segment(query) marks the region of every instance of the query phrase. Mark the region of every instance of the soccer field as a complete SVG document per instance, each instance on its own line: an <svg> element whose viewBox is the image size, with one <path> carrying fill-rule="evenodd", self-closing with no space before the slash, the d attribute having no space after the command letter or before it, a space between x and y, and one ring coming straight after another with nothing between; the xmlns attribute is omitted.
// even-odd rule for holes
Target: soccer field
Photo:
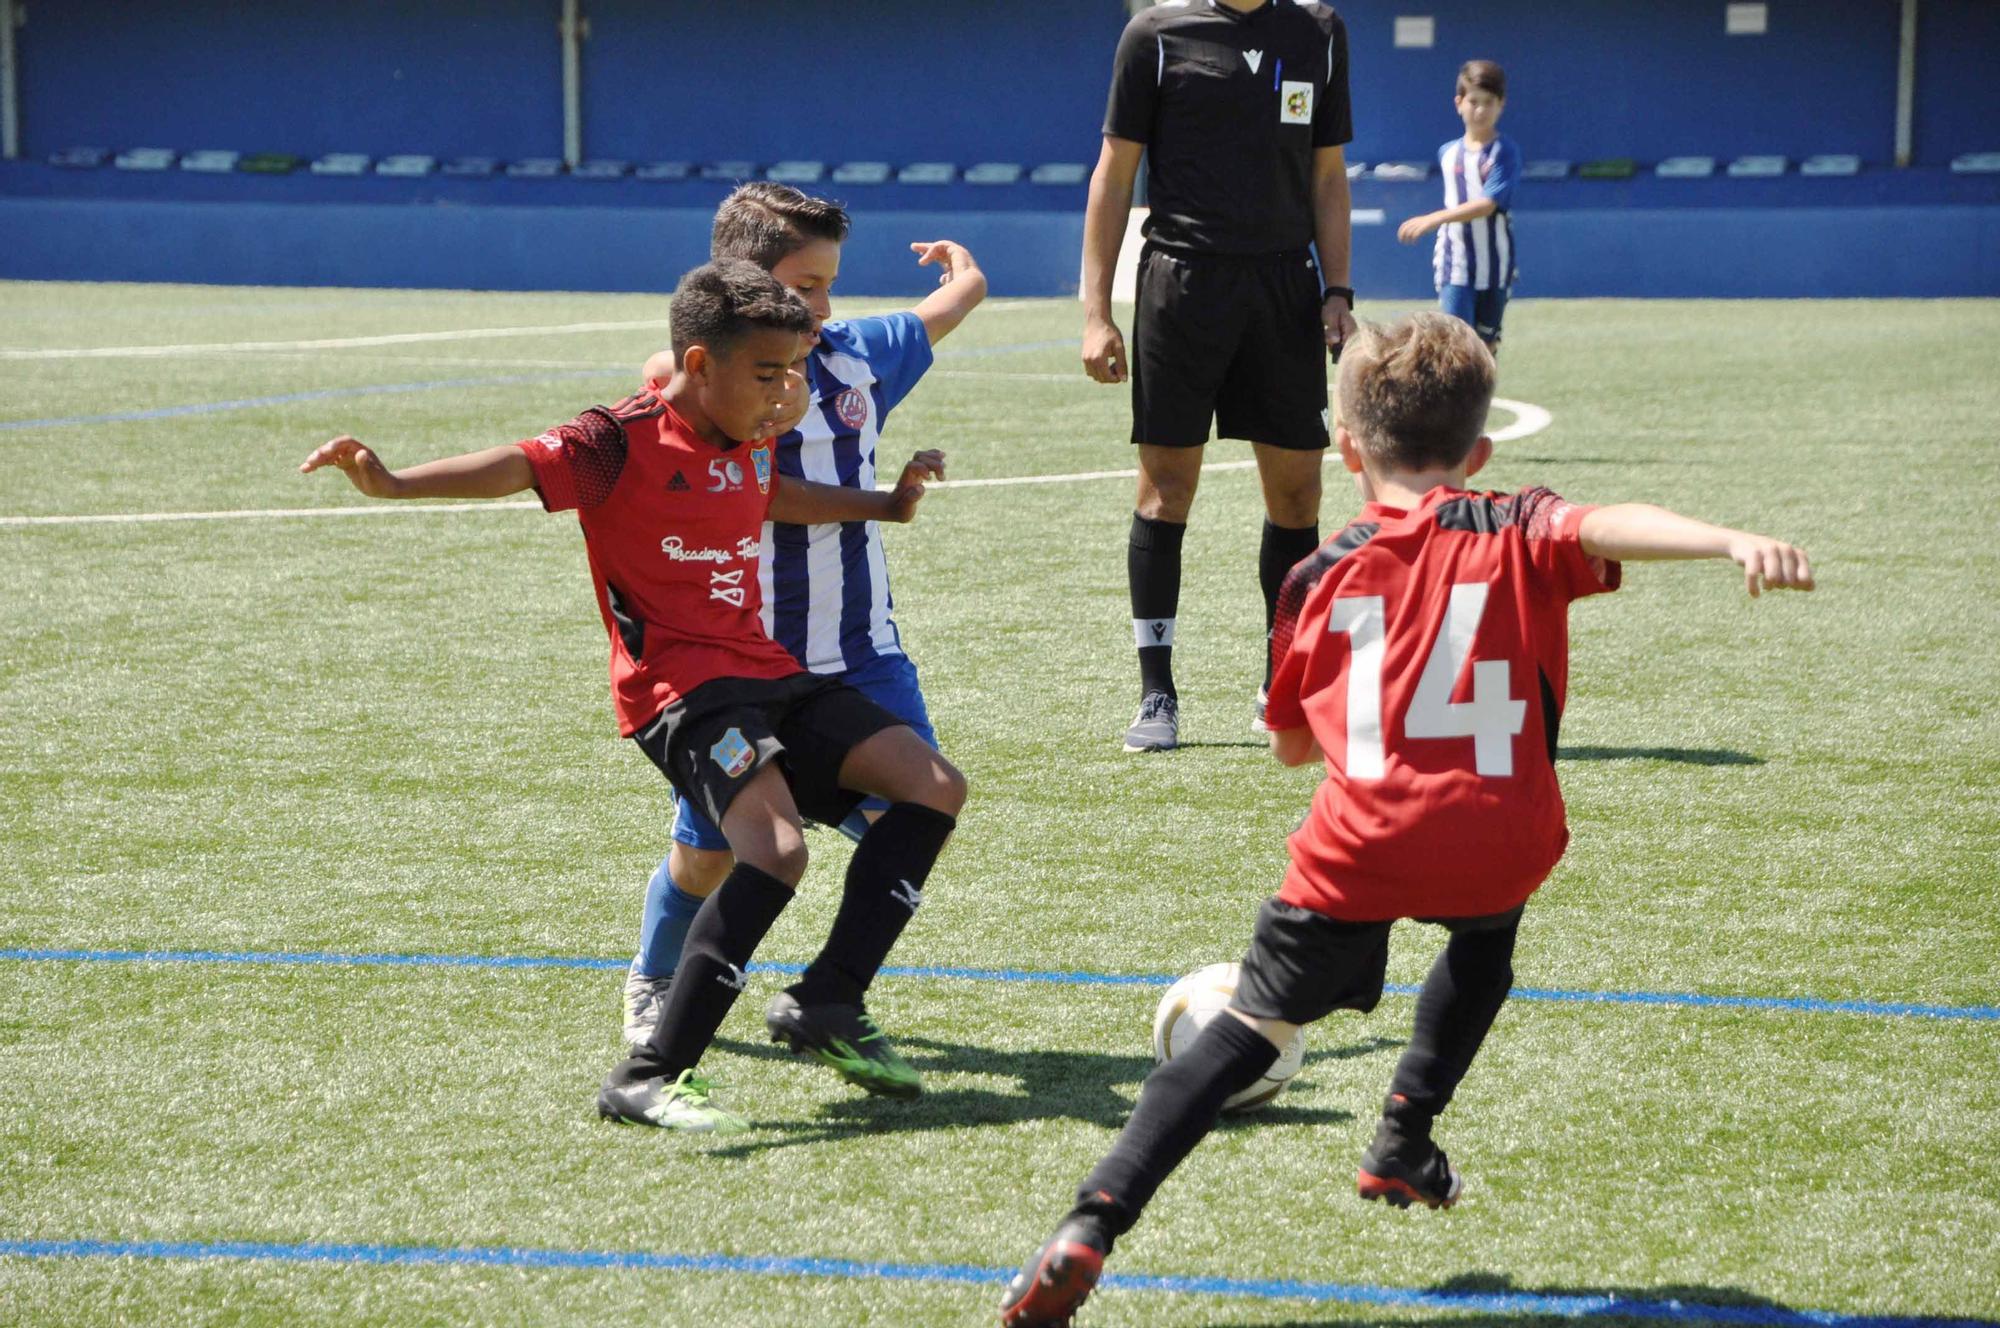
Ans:
<svg viewBox="0 0 2000 1328"><path fill-rule="evenodd" d="M600 624L575 522L522 504L368 505L338 476L295 473L314 444L350 431L398 464L524 437L628 391L666 331L661 297L0 284L0 890L0 1323L979 1325L1124 1119L1150 1061L1149 1018L1166 978L1240 954L1317 776L1278 768L1247 728L1263 642L1256 578L1257 484L1242 444L1213 445L1189 536L1179 634L1184 750L1137 758L1119 747L1137 695L1125 584L1128 396L1082 377L1073 303L993 300L956 333L889 427L883 458L943 446L953 478L888 537L899 619L944 745L972 784L961 827L871 1004L929 1086L916 1104L872 1099L765 1043L760 1012L782 976L757 973L705 1065L756 1131L713 1143L600 1123L592 1095L619 1050L619 983L672 812L665 781L614 731ZM1574 841L1522 926L1519 986L1438 1134L1469 1183L1456 1210L1404 1213L1356 1201L1351 1180L1441 932L1399 927L1383 1006L1310 1029L1306 1068L1274 1105L1216 1132L1167 1185L1080 1319L1089 1328L1470 1322L1513 1328L1577 1316L1856 1328L1856 1317L2000 1320L2000 375L2000 302L1520 302L1510 307L1499 395L1524 406L1482 484L1548 484L1576 501L1650 500L1805 545L1821 589L1748 601L1727 564L1632 565L1621 593L1578 604L1560 764ZM805 886L759 958L803 963L830 922L847 841L819 832ZM1331 534L1359 505L1335 463L1322 528Z"/></svg>

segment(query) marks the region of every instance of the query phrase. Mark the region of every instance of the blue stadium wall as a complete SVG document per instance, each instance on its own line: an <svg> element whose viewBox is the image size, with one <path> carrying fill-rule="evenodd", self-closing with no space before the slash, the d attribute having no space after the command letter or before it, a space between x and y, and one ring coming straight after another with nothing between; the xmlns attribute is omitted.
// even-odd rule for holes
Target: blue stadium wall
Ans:
<svg viewBox="0 0 2000 1328"><path fill-rule="evenodd" d="M660 290L705 254L707 219L727 183L158 174L55 169L48 155L75 146L543 157L562 154L557 0L266 1L29 0L18 37L23 160L0 164L0 277L627 290ZM1914 168L1892 171L1898 0L1770 0L1767 34L1726 36L1723 0L1355 0L1341 7L1351 32L1357 161L1427 159L1456 126L1448 98L1458 62L1479 55L1509 68L1507 128L1531 158L1859 154L1869 168L1855 179L1565 181L1525 186L1516 211L1525 296L1967 295L2000 293L2000 178L1952 175L1951 158L2000 146L2000 2L1922 0ZM585 0L583 132L587 157L690 160L1093 161L1111 50L1126 16L1121 0L763 1L753 5L686 0ZM913 294L927 282L908 262L907 240L948 234L973 246L1002 294L1059 294L1076 288L1084 189L1026 184L830 186L857 214L842 285L852 293ZM1394 222L1436 205L1437 184L1356 183L1355 284L1367 294L1419 299L1429 292L1428 254L1394 244ZM1435 46L1396 49L1395 17L1431 16Z"/></svg>

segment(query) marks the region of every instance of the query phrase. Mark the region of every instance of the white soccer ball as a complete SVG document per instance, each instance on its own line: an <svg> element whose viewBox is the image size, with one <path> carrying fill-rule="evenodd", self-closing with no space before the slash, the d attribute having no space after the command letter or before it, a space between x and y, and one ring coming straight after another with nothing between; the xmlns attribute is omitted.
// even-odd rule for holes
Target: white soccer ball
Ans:
<svg viewBox="0 0 2000 1328"><path fill-rule="evenodd" d="M1156 1063L1165 1063L1191 1044L1208 1022L1224 1011L1238 986L1240 967L1237 963L1211 964L1176 981L1164 994L1156 1010L1153 1026L1153 1049ZM1304 1053L1303 1031L1295 1036L1260 1080L1224 1101L1224 1111L1250 1111L1270 1102L1301 1069Z"/></svg>

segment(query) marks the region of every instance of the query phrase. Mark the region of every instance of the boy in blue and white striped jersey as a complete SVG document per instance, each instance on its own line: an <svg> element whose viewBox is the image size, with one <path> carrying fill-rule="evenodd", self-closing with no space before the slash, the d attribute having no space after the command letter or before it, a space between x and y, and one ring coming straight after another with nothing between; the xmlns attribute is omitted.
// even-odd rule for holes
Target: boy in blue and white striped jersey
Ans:
<svg viewBox="0 0 2000 1328"><path fill-rule="evenodd" d="M888 415L932 365L932 347L957 327L986 294L986 280L969 251L948 239L911 244L918 263L942 268L939 287L909 311L831 322L830 297L851 220L841 206L782 184L760 181L741 185L720 205L712 228L711 257L754 261L799 295L814 315L816 339L795 371L805 380L796 415L778 421L777 470L788 477L864 489L876 487L876 448ZM875 521L805 525L766 523L759 565L765 631L811 672L838 678L861 691L937 747L914 665L904 652L895 620L881 533ZM679 801L671 852L649 882L638 951L624 985L627 1042L645 1044L678 963L689 922L734 864L724 836L693 804ZM665 382L674 372L671 352L661 351L644 366L647 381ZM842 830L856 838L883 804L865 801ZM942 454L926 453L942 474Z"/></svg>
<svg viewBox="0 0 2000 1328"><path fill-rule="evenodd" d="M1514 189L1521 173L1521 153L1512 140L1496 132L1505 104L1505 73L1492 61L1475 60L1464 63L1457 77L1454 104L1465 127L1464 134L1440 147L1445 208L1403 221L1397 237L1407 245L1436 230L1434 276L1442 310L1470 324L1491 350L1498 351L1503 314L1517 274L1510 216Z"/></svg>

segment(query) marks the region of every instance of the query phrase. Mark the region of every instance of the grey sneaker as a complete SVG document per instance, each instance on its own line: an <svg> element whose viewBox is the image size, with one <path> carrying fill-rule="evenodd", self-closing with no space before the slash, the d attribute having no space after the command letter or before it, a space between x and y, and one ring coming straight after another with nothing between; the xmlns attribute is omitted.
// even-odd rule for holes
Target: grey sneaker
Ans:
<svg viewBox="0 0 2000 1328"><path fill-rule="evenodd" d="M1151 692L1146 694L1132 724L1125 734L1124 745L1127 752L1168 751L1178 747L1178 707L1176 698L1163 692Z"/></svg>
<svg viewBox="0 0 2000 1328"><path fill-rule="evenodd" d="M606 1084L598 1094L597 1107L602 1118L621 1123L632 1123L691 1133L739 1134L752 1128L747 1120L718 1106L713 1100L710 1082L691 1069L682 1072L672 1083L660 1077L621 1085Z"/></svg>
<svg viewBox="0 0 2000 1328"><path fill-rule="evenodd" d="M646 1047L658 1025L673 975L657 978L640 974L636 959L628 971L623 990L624 1010L624 1033L627 1044L634 1047Z"/></svg>

